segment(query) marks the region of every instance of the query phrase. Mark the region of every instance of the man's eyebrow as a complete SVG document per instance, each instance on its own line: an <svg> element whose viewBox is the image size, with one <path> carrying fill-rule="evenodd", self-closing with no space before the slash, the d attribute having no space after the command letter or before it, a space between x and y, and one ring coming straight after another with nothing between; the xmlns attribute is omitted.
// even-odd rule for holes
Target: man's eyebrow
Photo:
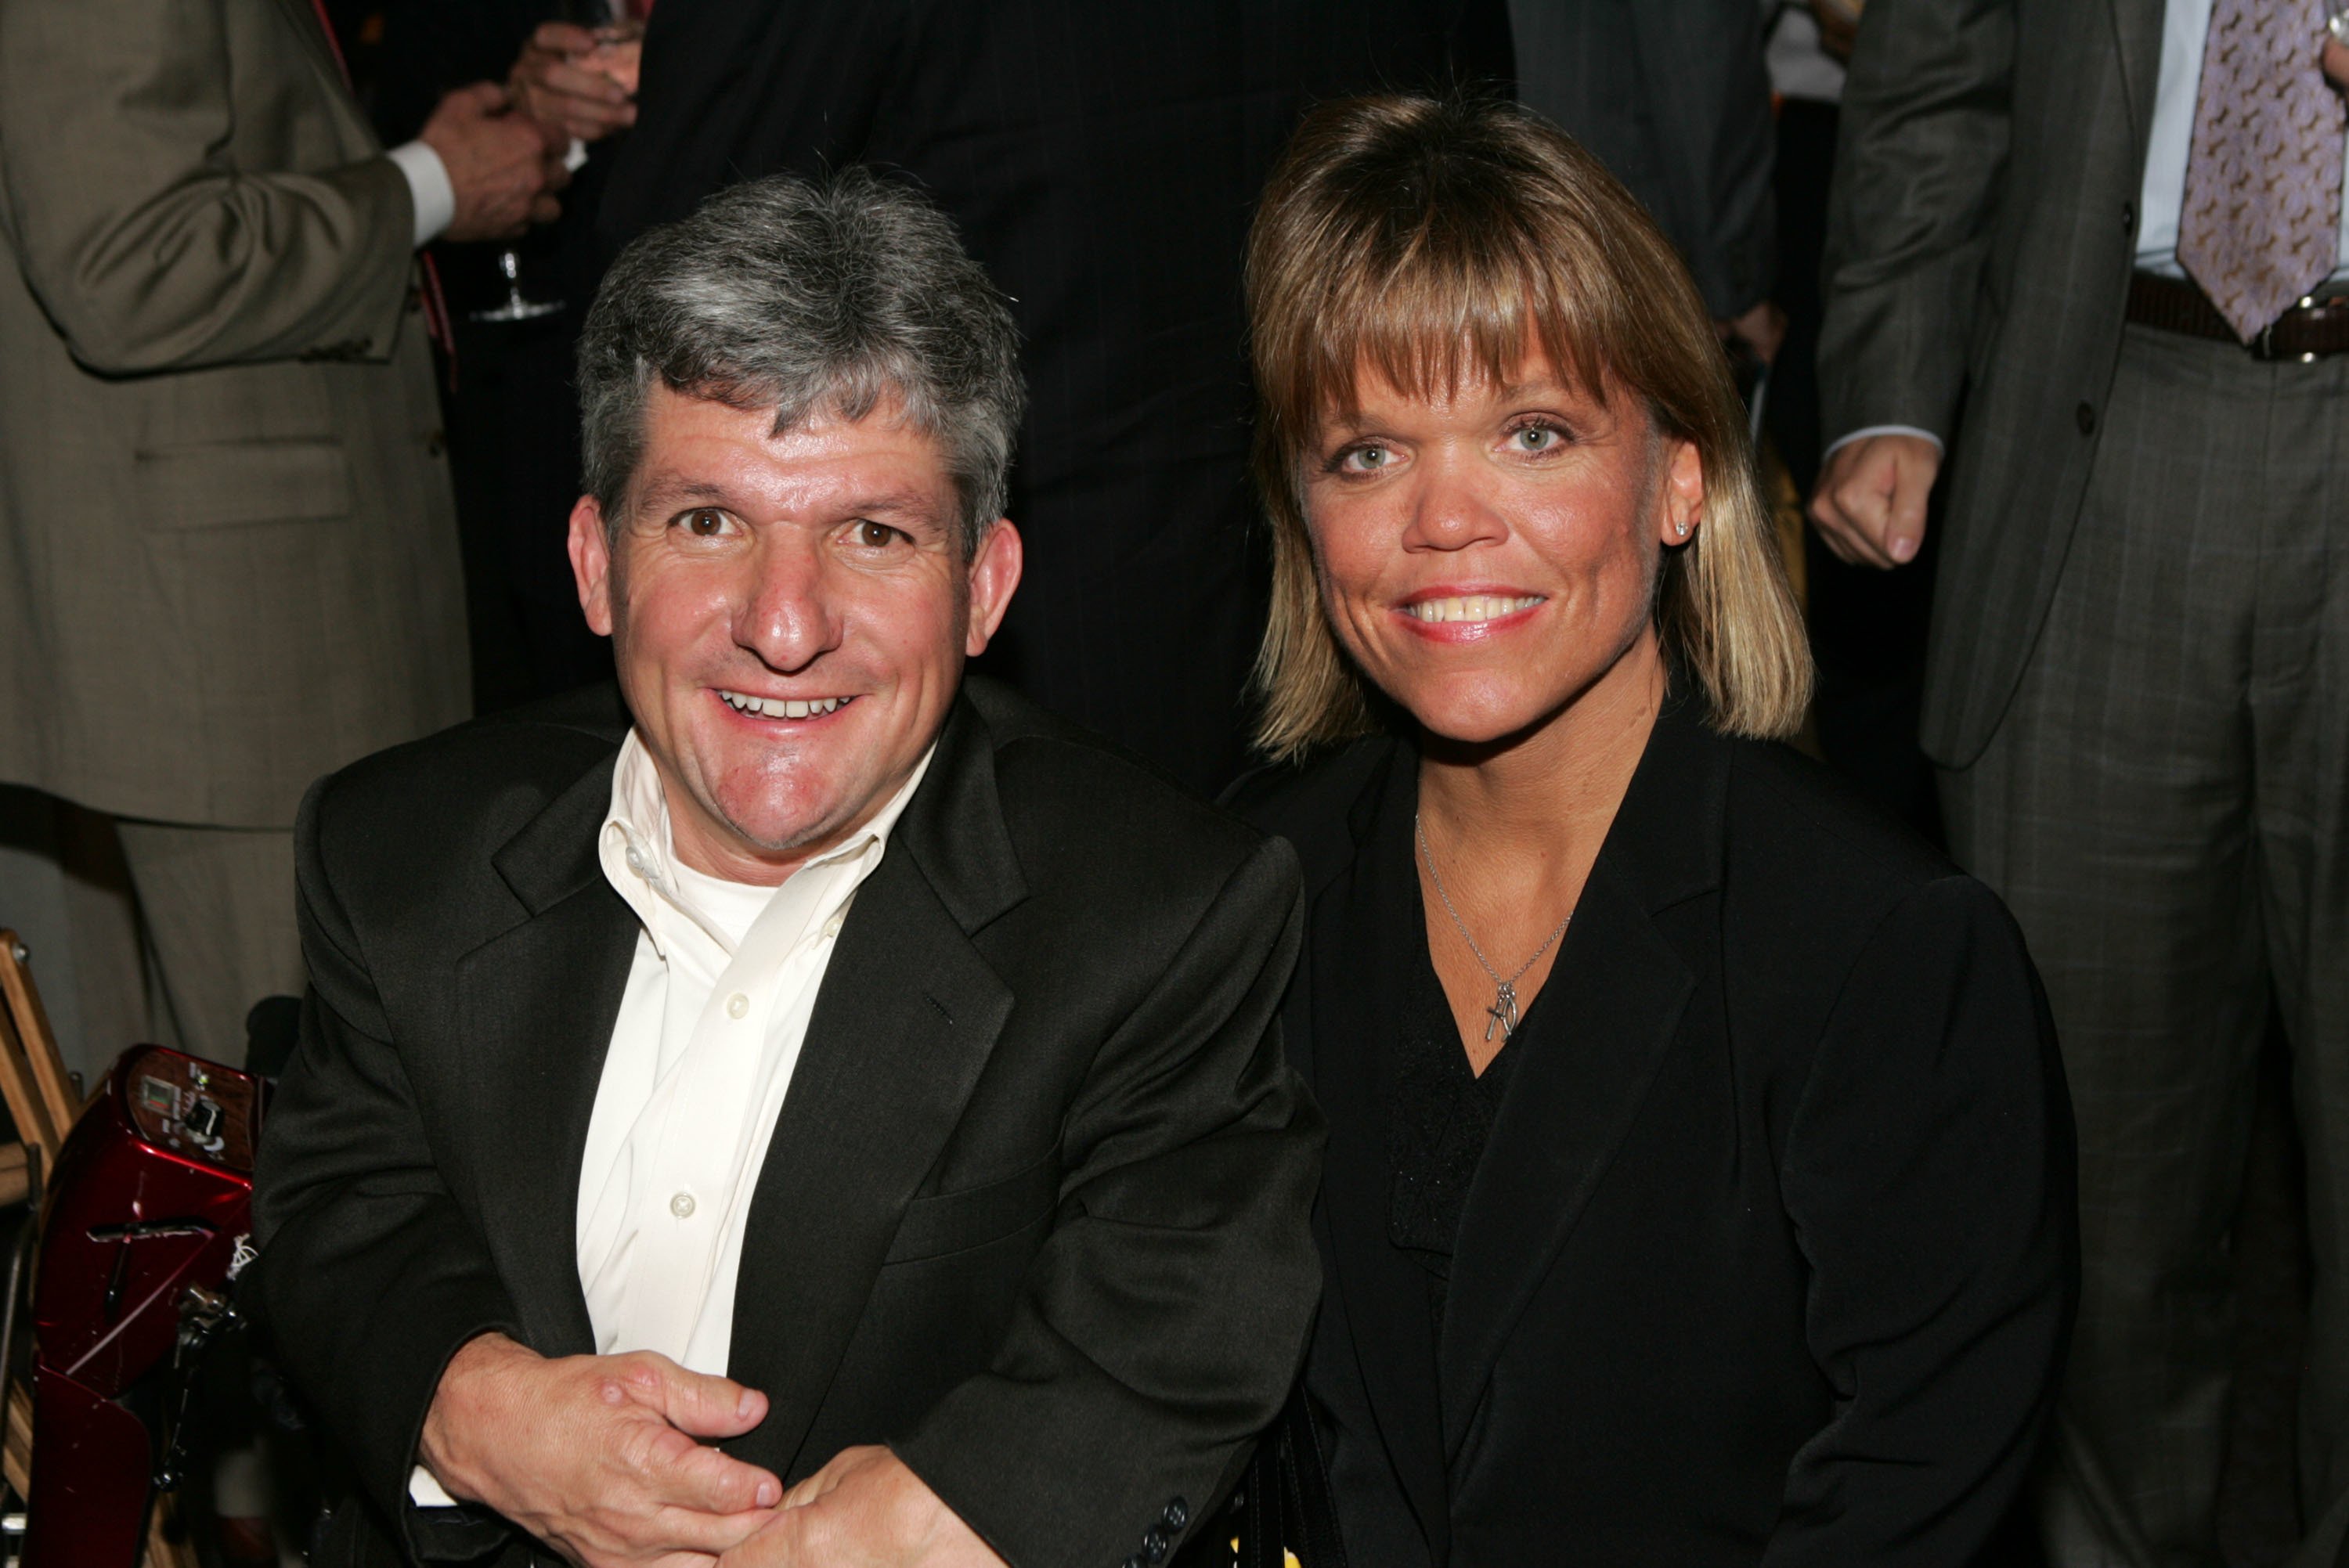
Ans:
<svg viewBox="0 0 2349 1568"><path fill-rule="evenodd" d="M646 505L681 501L706 501L721 502L730 499L730 493L724 486L713 481L691 480L678 476L659 476L648 482L640 493Z"/></svg>

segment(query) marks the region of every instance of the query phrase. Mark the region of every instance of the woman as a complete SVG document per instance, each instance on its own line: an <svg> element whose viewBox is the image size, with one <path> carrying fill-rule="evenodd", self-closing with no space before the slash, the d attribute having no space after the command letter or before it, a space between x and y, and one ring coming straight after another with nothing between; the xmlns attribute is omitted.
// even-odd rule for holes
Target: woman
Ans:
<svg viewBox="0 0 2349 1568"><path fill-rule="evenodd" d="M1352 1563L1961 1564L1974 1555L2014 1500L2051 1402L2068 1324L2076 1251L2069 1117L2049 1021L2018 932L1992 894L1774 741L1797 727L1810 676L1723 357L1689 277L1649 219L1588 155L1513 106L1393 98L1334 105L1307 121L1268 192L1248 259L1263 488L1275 527L1276 599L1261 656L1262 747L1284 766L1241 787L1239 809L1301 854L1310 923L1283 1029L1330 1123L1319 1231L1328 1276L1305 1387Z"/></svg>

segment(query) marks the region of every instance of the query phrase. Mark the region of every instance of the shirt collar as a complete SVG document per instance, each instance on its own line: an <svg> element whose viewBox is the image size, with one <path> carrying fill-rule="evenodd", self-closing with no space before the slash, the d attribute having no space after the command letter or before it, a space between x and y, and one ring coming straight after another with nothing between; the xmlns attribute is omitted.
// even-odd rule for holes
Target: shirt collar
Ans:
<svg viewBox="0 0 2349 1568"><path fill-rule="evenodd" d="M675 852L669 809L657 770L636 727L630 727L615 766L610 805L598 834L598 859L607 881L638 916L657 952L666 957L664 907L683 915L730 954L736 939L687 892ZM864 856L875 861L924 777L936 748L934 740L901 786L858 831L841 844L798 867L792 876ZM698 873L695 878L748 890L754 886Z"/></svg>

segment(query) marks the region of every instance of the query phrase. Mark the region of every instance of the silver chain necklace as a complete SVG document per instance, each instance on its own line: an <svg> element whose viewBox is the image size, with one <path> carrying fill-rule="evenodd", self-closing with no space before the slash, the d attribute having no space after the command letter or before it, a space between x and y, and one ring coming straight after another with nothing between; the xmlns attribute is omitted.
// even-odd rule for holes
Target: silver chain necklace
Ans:
<svg viewBox="0 0 2349 1568"><path fill-rule="evenodd" d="M1419 854L1451 919L1479 964L1496 986L1495 1001L1485 1009L1490 1019L1483 1038L1491 1042L1495 1028L1499 1029L1504 1044L1511 1037L1521 1017L1515 985L1566 932L1573 917L1572 909L1525 962L1505 980L1486 958L1450 898L1432 856L1419 814L1414 812L1414 833Z"/></svg>

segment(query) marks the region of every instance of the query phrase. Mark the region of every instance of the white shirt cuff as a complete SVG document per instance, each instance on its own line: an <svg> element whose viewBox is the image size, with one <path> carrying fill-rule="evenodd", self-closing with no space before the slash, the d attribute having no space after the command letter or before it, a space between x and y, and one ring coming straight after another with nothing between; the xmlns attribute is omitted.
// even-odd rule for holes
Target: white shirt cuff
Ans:
<svg viewBox="0 0 2349 1568"><path fill-rule="evenodd" d="M1881 435L1904 435L1927 440L1932 444L1938 454L1945 454L1945 444L1941 438L1928 429L1907 425L1888 424L1865 427L1844 435L1828 445L1822 456L1822 463L1830 459L1840 449L1857 440Z"/></svg>
<svg viewBox="0 0 2349 1568"><path fill-rule="evenodd" d="M460 1506L443 1488L425 1467L419 1464L413 1467L408 1491L412 1503L416 1506L429 1508L451 1508Z"/></svg>
<svg viewBox="0 0 2349 1568"><path fill-rule="evenodd" d="M411 140L389 150L388 155L399 170L409 186L414 211L414 246L419 249L440 236L454 219L456 205L454 189L442 161L435 150L420 140Z"/></svg>

